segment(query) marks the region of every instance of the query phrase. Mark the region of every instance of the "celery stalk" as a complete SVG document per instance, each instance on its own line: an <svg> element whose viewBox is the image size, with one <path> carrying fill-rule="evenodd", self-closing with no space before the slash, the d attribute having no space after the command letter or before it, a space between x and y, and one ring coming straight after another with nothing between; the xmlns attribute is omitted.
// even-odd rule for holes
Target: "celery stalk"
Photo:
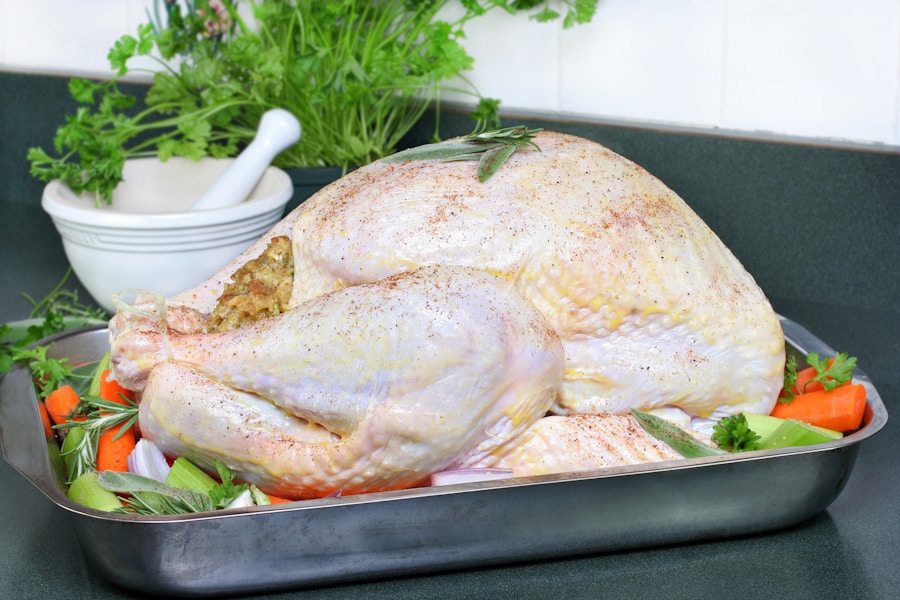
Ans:
<svg viewBox="0 0 900 600"><path fill-rule="evenodd" d="M98 473L94 472L90 472L82 475L75 480L70 486L68 492L68 496L71 500L88 507L103 511L110 512L122 507L123 505L117 496L112 492L103 488L98 482Z"/></svg>
<svg viewBox="0 0 900 600"><path fill-rule="evenodd" d="M744 413L750 429L760 436L760 444L769 437L780 427L784 424L786 420L772 416L748 413ZM803 423L803 425L825 436L824 441L843 438L843 434L840 432ZM790 427L784 431L790 431ZM797 434L801 433L798 430Z"/></svg>
<svg viewBox="0 0 900 600"><path fill-rule="evenodd" d="M192 490L206 494L217 484L217 481L187 459L183 457L179 457L173 463L165 482L168 485Z"/></svg>
<svg viewBox="0 0 900 600"><path fill-rule="evenodd" d="M818 444L841 438L841 433L813 426L803 422L792 419L787 419L774 431L758 443L758 449L771 449Z"/></svg>
<svg viewBox="0 0 900 600"><path fill-rule="evenodd" d="M767 415L748 413L743 413L747 421L748 427L763 440L772 434L778 427L784 423L784 419Z"/></svg>
<svg viewBox="0 0 900 600"><path fill-rule="evenodd" d="M254 504L258 506L269 505L272 503L268 495L254 485L250 485L249 490L252 496Z"/></svg>
<svg viewBox="0 0 900 600"><path fill-rule="evenodd" d="M88 390L88 395L95 396L99 396L100 392L100 379L104 371L109 369L110 353L106 352L97 365L90 383Z"/></svg>
<svg viewBox="0 0 900 600"><path fill-rule="evenodd" d="M82 427L73 427L68 430L62 443L60 452L62 457L65 468L69 478L72 479L74 475L75 463L83 439L87 433Z"/></svg>

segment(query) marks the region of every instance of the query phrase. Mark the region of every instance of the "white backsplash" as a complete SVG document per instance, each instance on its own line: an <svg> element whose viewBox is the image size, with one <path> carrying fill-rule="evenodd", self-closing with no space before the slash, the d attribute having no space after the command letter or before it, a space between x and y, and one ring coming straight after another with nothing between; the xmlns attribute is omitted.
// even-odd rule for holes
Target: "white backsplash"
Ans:
<svg viewBox="0 0 900 600"><path fill-rule="evenodd" d="M470 79L485 96L500 98L508 112L564 118L622 121L856 143L900 147L900 0L600 0L593 23L563 31L558 24L541 24L497 11L468 24L466 46L477 62ZM108 76L106 54L122 33L134 33L154 0L0 0L0 70L69 75ZM447 93L446 99L471 103L470 97Z"/></svg>

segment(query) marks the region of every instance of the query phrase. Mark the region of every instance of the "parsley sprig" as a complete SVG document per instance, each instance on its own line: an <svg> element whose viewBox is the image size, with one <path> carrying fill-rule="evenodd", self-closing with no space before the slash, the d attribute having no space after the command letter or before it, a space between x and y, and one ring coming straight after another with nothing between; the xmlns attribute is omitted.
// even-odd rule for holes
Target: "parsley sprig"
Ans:
<svg viewBox="0 0 900 600"><path fill-rule="evenodd" d="M714 425L711 440L719 448L731 452L742 452L755 450L761 437L751 430L744 414L739 412L738 414L722 418Z"/></svg>
<svg viewBox="0 0 900 600"><path fill-rule="evenodd" d="M809 352L806 357L806 363L815 369L816 375L803 386L805 387L814 382L821 383L825 390L831 391L840 385L852 380L852 372L857 366L857 357L850 357L847 353L837 352L833 358L821 357L815 352ZM794 390L796 386L798 375L796 358L792 356L786 362L783 385L784 395L778 399L780 403L791 403L796 396ZM803 394L805 390L797 390Z"/></svg>

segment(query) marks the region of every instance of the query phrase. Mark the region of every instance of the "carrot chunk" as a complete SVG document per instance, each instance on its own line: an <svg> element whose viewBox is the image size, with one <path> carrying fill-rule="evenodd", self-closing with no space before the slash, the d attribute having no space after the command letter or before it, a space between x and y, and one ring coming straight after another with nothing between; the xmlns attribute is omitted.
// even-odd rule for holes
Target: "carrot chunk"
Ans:
<svg viewBox="0 0 900 600"><path fill-rule="evenodd" d="M792 418L812 425L846 433L858 429L861 424L866 404L866 391L863 385L848 382L830 391L820 390L798 395L789 403L777 403L770 415L785 419Z"/></svg>
<svg viewBox="0 0 900 600"><path fill-rule="evenodd" d="M124 404L121 395L129 399L133 399L133 392L122 387L116 380L110 379L110 373L108 369L103 371L100 378L99 396L103 399Z"/></svg>
<svg viewBox="0 0 900 600"><path fill-rule="evenodd" d="M74 413L80 401L78 394L70 385L62 385L52 392L45 398L44 403L51 421L57 425L64 423L71 417L76 420Z"/></svg>
<svg viewBox="0 0 900 600"><path fill-rule="evenodd" d="M130 453L134 450L137 440L133 426L121 432L121 426L116 426L104 431L99 435L97 445L97 471L109 470L123 472L128 472L127 460ZM122 396L130 399L133 395L130 391L123 388L114 380L109 379L109 371L107 370L101 374L99 395L102 399L124 405L126 401Z"/></svg>

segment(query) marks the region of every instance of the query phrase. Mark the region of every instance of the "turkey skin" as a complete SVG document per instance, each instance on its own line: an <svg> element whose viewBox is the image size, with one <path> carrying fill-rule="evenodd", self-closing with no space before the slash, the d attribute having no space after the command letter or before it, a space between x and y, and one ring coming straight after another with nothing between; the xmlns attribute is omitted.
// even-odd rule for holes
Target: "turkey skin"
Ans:
<svg viewBox="0 0 900 600"><path fill-rule="evenodd" d="M759 286L717 236L681 198L643 168L591 140L545 131L534 139L539 148L519 149L485 184L477 181L474 161L444 162L433 160L401 162L378 161L346 175L302 204L250 249L210 281L169 301L191 314L209 315L235 271L263 251L274 236L286 236L292 241L293 274L285 304L290 307L331 291L370 282L425 265L457 265L477 268L500 277L538 309L562 341L565 353L563 384L551 410L559 414L626 414L633 408L659 413L684 425L707 426L721 417L743 411L768 414L782 385L785 340L777 317Z"/></svg>
<svg viewBox="0 0 900 600"><path fill-rule="evenodd" d="M434 471L471 465L506 454L521 434L546 414L559 391L563 369L563 351L557 335L547 325L542 316L501 278L470 268L438 266L423 268L313 298L281 314L227 332L191 334L164 329L162 315L133 315L115 322L113 349L117 380L141 388L140 431L170 456L184 456L210 469L216 459L231 468L241 480L254 483L269 493L292 498L323 496L338 490L350 494L409 487L424 482Z"/></svg>
<svg viewBox="0 0 900 600"><path fill-rule="evenodd" d="M517 150L488 182L478 182L475 161L378 161L354 171L308 199L212 279L173 298L117 302L119 310L110 323L112 377L140 395L140 428L168 454L188 457L209 468L217 459L269 493L295 498L396 489L423 484L436 470L503 465L524 476L675 459L673 452L638 429L629 411L638 408L703 432L721 417L741 412L770 413L781 387L785 354L781 324L758 285L710 228L673 192L638 165L587 139L544 131L534 140L538 147Z"/></svg>

